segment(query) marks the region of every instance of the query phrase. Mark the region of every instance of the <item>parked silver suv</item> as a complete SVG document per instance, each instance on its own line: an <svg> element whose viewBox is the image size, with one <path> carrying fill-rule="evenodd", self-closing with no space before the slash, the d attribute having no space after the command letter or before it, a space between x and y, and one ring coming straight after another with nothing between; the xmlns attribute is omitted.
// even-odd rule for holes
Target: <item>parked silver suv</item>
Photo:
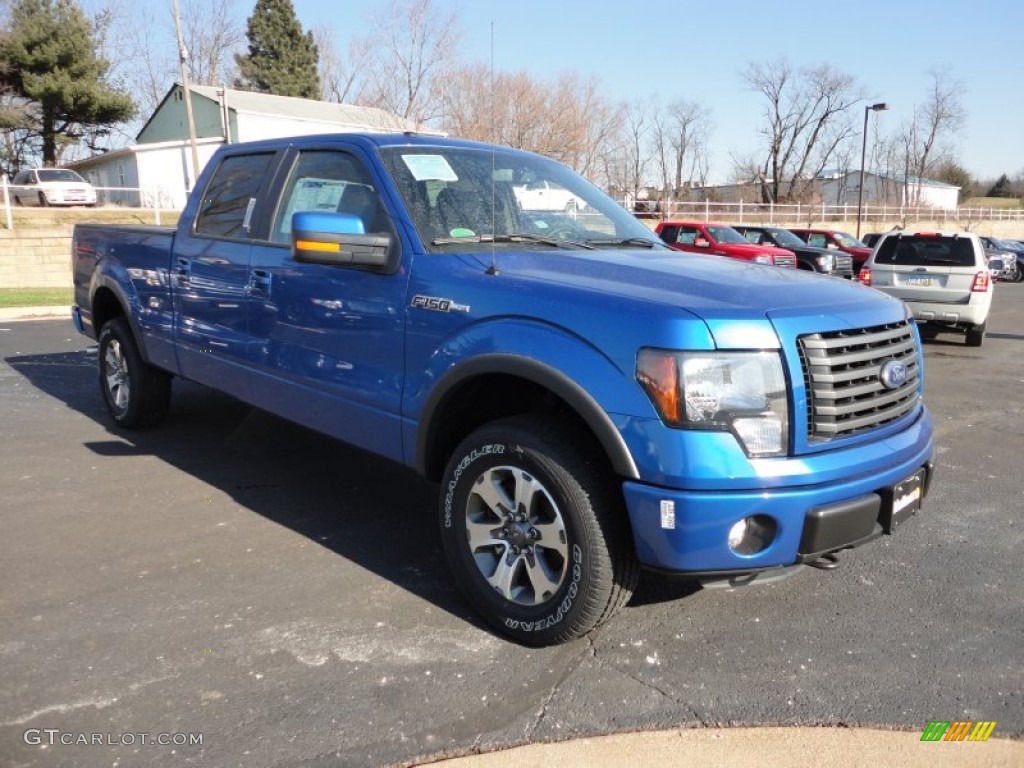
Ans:
<svg viewBox="0 0 1024 768"><path fill-rule="evenodd" d="M976 234L961 232L926 232L910 233L899 232L886 235L877 242L859 277L862 282L903 301L910 307L923 332L954 331L966 334L967 346L982 346L986 323L992 301L993 285L983 244Z"/></svg>

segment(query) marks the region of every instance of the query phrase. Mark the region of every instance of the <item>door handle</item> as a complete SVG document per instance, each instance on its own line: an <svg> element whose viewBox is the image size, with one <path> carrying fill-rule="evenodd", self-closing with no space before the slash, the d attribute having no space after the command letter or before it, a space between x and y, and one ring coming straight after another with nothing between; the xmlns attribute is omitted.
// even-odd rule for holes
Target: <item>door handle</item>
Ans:
<svg viewBox="0 0 1024 768"><path fill-rule="evenodd" d="M191 276L191 264L190 259L179 257L176 261L175 273L178 279L179 284L183 284L189 280Z"/></svg>
<svg viewBox="0 0 1024 768"><path fill-rule="evenodd" d="M251 271L250 282L250 287L253 292L257 291L269 294L272 280L272 275L268 270L260 269L255 269Z"/></svg>

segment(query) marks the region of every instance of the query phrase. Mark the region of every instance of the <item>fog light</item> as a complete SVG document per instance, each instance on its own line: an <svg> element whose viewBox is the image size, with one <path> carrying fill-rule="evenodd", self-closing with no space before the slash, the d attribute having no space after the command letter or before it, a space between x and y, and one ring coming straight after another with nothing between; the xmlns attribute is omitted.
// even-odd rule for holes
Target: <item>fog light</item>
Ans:
<svg viewBox="0 0 1024 768"><path fill-rule="evenodd" d="M778 529L776 521L772 518L764 515L758 515L745 518L733 525L728 534L728 546L737 554L747 556L756 554L767 548L775 539Z"/></svg>

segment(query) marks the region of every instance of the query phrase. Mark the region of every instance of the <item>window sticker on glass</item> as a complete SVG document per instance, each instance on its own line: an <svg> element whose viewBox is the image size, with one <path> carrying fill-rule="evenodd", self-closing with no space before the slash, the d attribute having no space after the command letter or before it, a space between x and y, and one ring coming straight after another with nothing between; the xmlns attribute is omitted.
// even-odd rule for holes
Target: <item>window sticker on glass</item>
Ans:
<svg viewBox="0 0 1024 768"><path fill-rule="evenodd" d="M336 211L343 192L348 183L344 181L308 177L297 180L281 220L281 234L289 234L291 230L291 215L298 211Z"/></svg>
<svg viewBox="0 0 1024 768"><path fill-rule="evenodd" d="M402 159L416 181L436 180L450 182L458 181L458 177L448 162L446 158L440 155L402 155Z"/></svg>

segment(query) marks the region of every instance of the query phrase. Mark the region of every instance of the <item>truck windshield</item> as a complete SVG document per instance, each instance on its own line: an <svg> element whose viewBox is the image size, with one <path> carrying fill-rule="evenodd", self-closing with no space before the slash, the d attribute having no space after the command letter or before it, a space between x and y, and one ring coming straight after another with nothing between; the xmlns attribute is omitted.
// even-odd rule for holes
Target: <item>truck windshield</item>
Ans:
<svg viewBox="0 0 1024 768"><path fill-rule="evenodd" d="M489 249L496 246L550 250L554 241L570 248L663 247L653 232L602 191L561 164L536 155L499 148L405 145L380 148L379 153L427 250L442 252Z"/></svg>
<svg viewBox="0 0 1024 768"><path fill-rule="evenodd" d="M41 169L37 171L40 182L67 182L84 183L85 180L75 172L67 169Z"/></svg>
<svg viewBox="0 0 1024 768"><path fill-rule="evenodd" d="M725 244L735 244L750 245L750 242L739 233L731 227L717 226L707 226L708 231L717 242Z"/></svg>
<svg viewBox="0 0 1024 768"><path fill-rule="evenodd" d="M843 248L866 248L867 246L863 242L844 232L835 232L834 236Z"/></svg>
<svg viewBox="0 0 1024 768"><path fill-rule="evenodd" d="M806 246L805 242L788 230L780 228L769 228L764 231L769 232L780 246L785 247L793 247L802 248Z"/></svg>

